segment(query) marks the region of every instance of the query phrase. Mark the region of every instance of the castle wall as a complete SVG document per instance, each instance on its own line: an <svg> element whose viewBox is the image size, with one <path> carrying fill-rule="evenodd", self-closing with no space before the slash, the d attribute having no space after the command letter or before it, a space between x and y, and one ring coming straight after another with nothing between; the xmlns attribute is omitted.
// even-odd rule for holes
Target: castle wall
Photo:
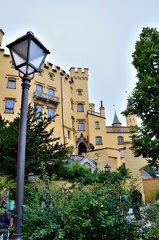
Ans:
<svg viewBox="0 0 159 240"><path fill-rule="evenodd" d="M130 142L130 133L128 128L120 126L113 128L106 126L106 119L105 110L103 106L103 102L98 112L95 111L95 106L93 103L89 104L88 75L88 68L70 68L69 74L59 67L50 63L44 63L39 74L36 73L34 78L31 82L29 93L29 103L36 103L42 107L42 112L48 114L48 109L51 108L58 115L52 123L50 127L54 127L54 137L60 137L59 143L65 143L74 147L73 155L78 153L77 140L81 135L86 139L85 143L87 144L87 150L90 150L89 145L93 143L94 151L88 153L89 157L94 160L95 153L99 152L101 156L98 161L98 168L101 169L108 163L111 167L113 172L118 167L125 161L126 167L131 169L134 175L140 172L140 168L147 164L140 159L134 158L130 150L128 152L127 145L126 148L124 161L119 155L119 150L125 147L124 143L119 145L117 141L118 136L123 136L125 142ZM4 119L12 120L16 117L20 110L21 100L21 79L18 75L18 71L14 70L11 66L12 64L10 55L5 54L5 50L0 48L0 77L1 81L0 86L0 113ZM14 111L11 113L5 112L6 99L14 99ZM8 88L8 77L16 78L16 88ZM50 89L54 90L54 95L51 99L47 91ZM38 85L42 86L42 93L37 93L37 87ZM83 110L78 112L78 105L83 103ZM84 122L84 129L79 129L79 122ZM96 141L96 137L101 137L102 141L99 145ZM2 43L3 31L0 31L0 44ZM100 127L96 127L98 123Z"/></svg>
<svg viewBox="0 0 159 240"><path fill-rule="evenodd" d="M138 189L142 192L143 196L145 196L144 191L143 178L142 180L141 171L142 169L147 166L147 162L146 159L145 159L141 157L134 157L134 156L131 150L130 149L130 141L129 143L125 143L125 162L126 168L130 169L132 174L136 180L136 185L138 185L140 189Z"/></svg>
<svg viewBox="0 0 159 240"><path fill-rule="evenodd" d="M100 114L98 115L94 114L93 112L93 115L90 111L87 116L88 120L88 124L89 140L91 144L94 144L92 145L96 148L95 149L103 148L106 147L106 133L105 122L105 118L100 116ZM98 145L97 143L96 145L96 138L97 136L102 137L102 143ZM99 127L96 127L96 123L98 123Z"/></svg>

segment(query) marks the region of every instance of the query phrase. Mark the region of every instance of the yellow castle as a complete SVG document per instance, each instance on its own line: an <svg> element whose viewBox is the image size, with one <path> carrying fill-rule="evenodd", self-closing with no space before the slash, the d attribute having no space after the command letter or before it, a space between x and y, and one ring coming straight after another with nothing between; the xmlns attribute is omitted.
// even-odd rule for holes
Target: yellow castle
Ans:
<svg viewBox="0 0 159 240"><path fill-rule="evenodd" d="M72 151L70 159L77 160L83 165L94 171L97 167L99 171L104 170L106 165L111 167L111 171L115 171L119 166L124 165L131 170L135 174L139 174L147 162L143 159L134 157L129 149L130 143L130 126L137 124L136 116L132 115L126 117L127 122L127 126L122 126L115 111L113 122L111 126L107 126L106 122L105 109L101 100L99 112L95 112L95 104L89 103L88 90L88 80L89 82L88 68L70 68L69 74L59 67L50 63L45 63L42 67L40 72L32 80L29 92L29 103L37 103L38 111L47 113L48 117L56 115L51 127L54 127L54 137L60 137L60 142L71 146ZM6 54L4 49L0 47L0 76L1 81L0 86L0 114L7 120L12 120L16 117L20 110L21 96L21 80L18 75L18 71L13 68L10 55ZM0 45L1 47L2 43L4 33L0 28Z"/></svg>

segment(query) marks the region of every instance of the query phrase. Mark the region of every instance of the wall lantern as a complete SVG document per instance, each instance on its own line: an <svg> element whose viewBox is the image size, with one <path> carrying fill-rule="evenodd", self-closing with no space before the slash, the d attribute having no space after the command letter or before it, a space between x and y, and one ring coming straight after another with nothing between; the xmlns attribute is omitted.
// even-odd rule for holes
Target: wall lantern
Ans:
<svg viewBox="0 0 159 240"><path fill-rule="evenodd" d="M105 172L110 172L111 170L111 166L107 163L104 168Z"/></svg>

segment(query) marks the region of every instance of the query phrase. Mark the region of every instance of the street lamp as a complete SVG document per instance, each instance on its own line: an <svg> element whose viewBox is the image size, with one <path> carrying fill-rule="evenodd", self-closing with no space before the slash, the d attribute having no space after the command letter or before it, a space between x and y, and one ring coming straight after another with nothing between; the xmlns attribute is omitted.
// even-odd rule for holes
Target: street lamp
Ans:
<svg viewBox="0 0 159 240"><path fill-rule="evenodd" d="M28 99L28 95L30 86L30 82L34 77L34 72L39 72L41 67L45 60L46 56L50 53L34 35L32 32L27 32L27 34L19 38L13 42L7 45L10 51L11 56L15 69L19 71L19 76L22 80L22 87L21 108L20 119L19 132L18 145L17 168L17 174L16 197L15 221L14 240L22 240L21 235L22 237L22 221L23 209L22 209L24 198L24 188L25 166L26 140L27 122Z"/></svg>
<svg viewBox="0 0 159 240"><path fill-rule="evenodd" d="M105 172L110 172L111 170L111 166L107 163L104 168Z"/></svg>

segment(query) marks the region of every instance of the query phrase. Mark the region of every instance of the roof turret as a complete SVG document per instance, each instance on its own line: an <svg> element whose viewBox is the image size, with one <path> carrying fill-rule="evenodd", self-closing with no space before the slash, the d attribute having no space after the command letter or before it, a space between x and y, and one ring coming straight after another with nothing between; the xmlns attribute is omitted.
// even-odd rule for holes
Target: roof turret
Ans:
<svg viewBox="0 0 159 240"><path fill-rule="evenodd" d="M120 126L121 124L121 123L118 118L116 112L116 110L114 116L114 117L112 125L112 126L116 125L114 126Z"/></svg>
<svg viewBox="0 0 159 240"><path fill-rule="evenodd" d="M128 98L127 106L126 110L127 108L127 110L131 108L131 103L129 99Z"/></svg>

